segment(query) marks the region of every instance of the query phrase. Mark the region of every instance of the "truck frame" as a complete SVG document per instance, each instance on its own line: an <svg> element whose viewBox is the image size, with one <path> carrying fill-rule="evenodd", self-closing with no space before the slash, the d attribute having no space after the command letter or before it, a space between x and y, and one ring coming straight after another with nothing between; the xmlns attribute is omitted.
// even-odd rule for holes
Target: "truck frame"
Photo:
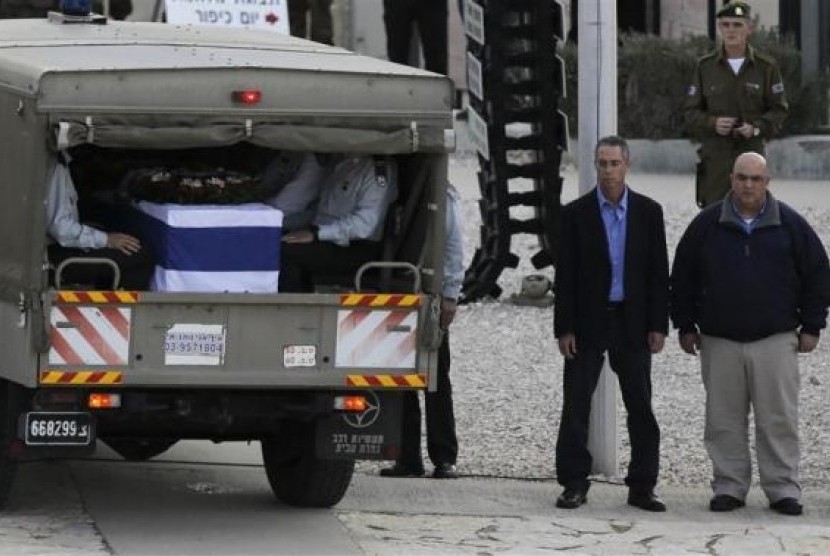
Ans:
<svg viewBox="0 0 830 556"><path fill-rule="evenodd" d="M444 217L448 154L454 147L451 111L453 88L448 78L290 37L254 31L64 18L52 13L47 20L0 20L0 235L0 502L7 501L17 461L32 456L58 457L92 453L99 438L128 460L143 460L159 454L181 439L261 442L265 469L275 496L285 504L328 508L345 495L357 459L393 459L399 454L400 392L435 388L444 241ZM280 151L382 155L396 164L399 196L387 219L383 258L359 278L349 277L336 288L312 293L222 293L101 290L55 286L55 270L46 262L45 202L49 176L59 152L93 153L104 159L128 162L136 151L224 150L243 144ZM378 363L355 348L355 317L374 326L367 349L379 349L384 338L406 352L395 360ZM239 102L244 91L257 91L255 103Z"/></svg>

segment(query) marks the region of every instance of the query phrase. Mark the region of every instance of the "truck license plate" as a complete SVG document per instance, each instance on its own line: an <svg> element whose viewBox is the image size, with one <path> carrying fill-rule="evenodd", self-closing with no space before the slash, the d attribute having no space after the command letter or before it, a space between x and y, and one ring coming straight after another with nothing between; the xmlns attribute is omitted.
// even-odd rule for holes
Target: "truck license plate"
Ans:
<svg viewBox="0 0 830 556"><path fill-rule="evenodd" d="M86 446L90 444L93 439L91 414L83 412L31 412L26 414L24 439L26 445L59 445Z"/></svg>

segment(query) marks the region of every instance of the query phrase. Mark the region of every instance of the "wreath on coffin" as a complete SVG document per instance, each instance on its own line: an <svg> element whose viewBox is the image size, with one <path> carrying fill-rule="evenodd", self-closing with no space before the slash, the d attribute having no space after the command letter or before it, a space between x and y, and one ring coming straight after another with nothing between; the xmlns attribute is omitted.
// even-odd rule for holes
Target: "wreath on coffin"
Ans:
<svg viewBox="0 0 830 556"><path fill-rule="evenodd" d="M254 173L218 168L193 170L185 168L153 167L134 170L129 173L126 179L126 196L132 199L160 203L193 204L239 204L264 201L275 194L294 177L301 161L301 155L294 153L281 153L266 166L262 172Z"/></svg>
<svg viewBox="0 0 830 556"><path fill-rule="evenodd" d="M127 194L132 199L157 203L194 204L239 204L264 201L268 195L259 178L245 173L220 170L205 172L156 168L134 172L127 181Z"/></svg>

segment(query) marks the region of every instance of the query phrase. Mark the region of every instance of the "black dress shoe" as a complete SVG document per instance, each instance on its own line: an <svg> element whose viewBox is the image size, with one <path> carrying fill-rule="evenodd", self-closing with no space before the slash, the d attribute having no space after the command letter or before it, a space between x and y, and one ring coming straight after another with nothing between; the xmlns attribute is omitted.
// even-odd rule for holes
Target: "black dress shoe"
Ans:
<svg viewBox="0 0 830 556"><path fill-rule="evenodd" d="M722 494L714 496L710 501L710 510L714 512L725 512L732 511L738 508L745 506L745 502L744 501L730 495Z"/></svg>
<svg viewBox="0 0 830 556"><path fill-rule="evenodd" d="M459 475L455 465L448 463L442 463L437 465L436 464L432 477L438 479L454 479L459 477Z"/></svg>
<svg viewBox="0 0 830 556"><path fill-rule="evenodd" d="M403 478L422 477L425 473L424 468L412 468L397 462L393 466L381 469L380 472L380 476L384 477Z"/></svg>
<svg viewBox="0 0 830 556"><path fill-rule="evenodd" d="M642 490L630 489L628 495L627 504L647 511L656 512L666 512L666 505L656 496L652 490Z"/></svg>
<svg viewBox="0 0 830 556"><path fill-rule="evenodd" d="M786 515L796 516L803 514L803 506L797 499L790 497L786 497L770 504L770 508L779 513Z"/></svg>
<svg viewBox="0 0 830 556"><path fill-rule="evenodd" d="M587 490L578 488L566 487L562 493L556 500L556 507L566 509L574 509L584 504L587 500Z"/></svg>

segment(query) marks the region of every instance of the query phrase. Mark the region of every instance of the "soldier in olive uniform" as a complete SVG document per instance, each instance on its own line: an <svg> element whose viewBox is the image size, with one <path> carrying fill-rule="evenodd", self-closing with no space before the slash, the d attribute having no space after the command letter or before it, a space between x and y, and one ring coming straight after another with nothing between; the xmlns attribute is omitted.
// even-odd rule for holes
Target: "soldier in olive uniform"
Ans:
<svg viewBox="0 0 830 556"><path fill-rule="evenodd" d="M730 189L730 175L735 159L742 153L752 151L763 155L766 142L777 134L782 125L788 110L781 74L774 61L749 45L747 39L752 30L749 6L744 2L732 1L717 12L718 27L723 43L715 50L699 60L691 83L688 89L684 106L688 130L693 137L701 142L697 172L696 191L697 204L701 208L721 200Z"/></svg>

